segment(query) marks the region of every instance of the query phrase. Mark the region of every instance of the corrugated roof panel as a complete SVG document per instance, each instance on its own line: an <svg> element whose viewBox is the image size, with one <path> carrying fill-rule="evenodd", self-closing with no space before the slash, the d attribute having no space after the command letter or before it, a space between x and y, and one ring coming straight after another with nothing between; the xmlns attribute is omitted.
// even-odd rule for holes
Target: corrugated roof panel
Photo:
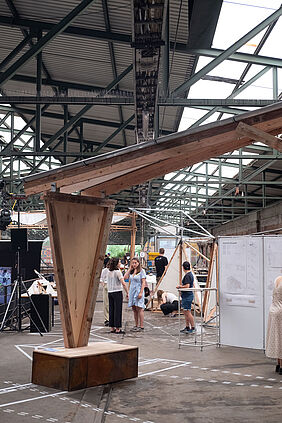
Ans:
<svg viewBox="0 0 282 423"><path fill-rule="evenodd" d="M51 0L38 1L30 0L20 1L14 2L18 12L21 18L26 18L34 20L58 23L80 3L80 0L59 0L61 1ZM101 1L96 1L77 17L72 23L71 25L96 28L104 30L105 29L103 17L103 13Z"/></svg>
<svg viewBox="0 0 282 423"><path fill-rule="evenodd" d="M43 60L51 77L55 80L105 87L114 79L108 42L77 36L70 36L63 33L55 38L43 51ZM61 1L47 0L43 3L27 0L14 2L20 17L36 21L58 22L62 18L80 2L78 1ZM129 0L108 0L110 23L112 32L131 34L131 8ZM74 21L71 25L105 30L102 2L98 0L91 7ZM170 51L171 65L170 88L174 89L184 81L190 59L186 54ZM113 46L118 76L132 63L133 55L133 50L130 45L113 42ZM24 39L19 29L6 27L0 27L4 47L0 46L0 57L4 57ZM120 123L118 106L94 106L85 114L86 118L98 119L107 122L106 121ZM4 87L11 94L35 94L35 85L10 80ZM187 4L183 1L178 28L178 41L187 42L188 19ZM111 127L106 129L100 125L93 130L93 125L86 125L85 130L88 137L105 139L106 135L114 132L115 128ZM46 133L53 134L63 126L63 119L42 118L42 127ZM171 41L174 41L177 24L180 0L171 3L170 19ZM178 107L166 107L166 116L162 124L166 130L173 130ZM19 70L18 74L36 77L36 59L34 58ZM119 89L133 92L133 72L130 72L119 84ZM124 122L134 113L134 106L122 106ZM63 117L62 105L50 105L47 111ZM72 117L84 107L80 105L69 105L69 111ZM42 90L43 95L53 95L53 88L43 85ZM135 132L126 130L127 136L131 142L135 142ZM85 91L69 89L70 95L85 95ZM0 4L0 14L12 15L3 4ZM36 109L29 105L20 105L20 109ZM114 142L122 143L122 137L119 133ZM26 118L31 119L30 111ZM134 125L136 120L133 120L130 125Z"/></svg>
<svg viewBox="0 0 282 423"><path fill-rule="evenodd" d="M176 41L185 43L186 44L188 40L188 1L178 0L174 0L170 2L170 41L172 42Z"/></svg>
<svg viewBox="0 0 282 423"><path fill-rule="evenodd" d="M131 5L131 1L121 0L108 0L109 15L111 28L111 32L117 32L125 34L131 34L132 30L132 22Z"/></svg>

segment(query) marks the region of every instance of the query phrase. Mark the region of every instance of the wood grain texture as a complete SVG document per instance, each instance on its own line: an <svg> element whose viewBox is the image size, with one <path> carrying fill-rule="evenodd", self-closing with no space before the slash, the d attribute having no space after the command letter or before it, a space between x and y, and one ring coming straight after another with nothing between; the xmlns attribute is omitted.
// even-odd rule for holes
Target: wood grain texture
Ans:
<svg viewBox="0 0 282 423"><path fill-rule="evenodd" d="M55 274L58 290L58 297L60 308L65 346L71 348L87 345L93 316L105 251L111 223L115 202L107 200L55 193L48 193L44 198L47 214Z"/></svg>
<svg viewBox="0 0 282 423"><path fill-rule="evenodd" d="M160 138L154 141L140 144L124 148L117 152L103 154L99 156L46 172L24 178L25 186L25 191L27 195L43 192L50 190L50 184L55 182L62 192L73 192L79 189L86 190L91 187L95 187L93 192L112 193L136 184L142 183L151 179L193 164L234 150L252 143L254 138L248 135L241 138L236 131L237 126L241 122L256 129L272 135L276 135L282 132L282 104L280 102L273 105L265 107L259 110L242 114L229 119L201 126Z"/></svg>
<svg viewBox="0 0 282 423"><path fill-rule="evenodd" d="M274 149L275 149L280 152L282 152L282 140L257 128L253 127L242 122L240 122L237 127L236 131L239 135L246 136L255 141L263 143Z"/></svg>
<svg viewBox="0 0 282 423"><path fill-rule="evenodd" d="M89 344L87 347L66 349L59 351L37 350L33 352L32 377L32 383L57 389L70 391L87 388L104 384L112 383L138 376L138 347L108 343Z"/></svg>

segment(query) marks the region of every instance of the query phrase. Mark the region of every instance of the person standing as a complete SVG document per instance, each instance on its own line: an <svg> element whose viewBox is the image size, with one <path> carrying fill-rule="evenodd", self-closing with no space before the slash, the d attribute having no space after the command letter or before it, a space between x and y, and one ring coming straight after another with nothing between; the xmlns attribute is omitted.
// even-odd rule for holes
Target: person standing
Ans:
<svg viewBox="0 0 282 423"><path fill-rule="evenodd" d="M103 289L103 302L104 320L104 324L105 326L109 326L109 303L108 294L107 279L109 271L109 262L108 262L106 267L103 268L100 278L100 282L102 283Z"/></svg>
<svg viewBox="0 0 282 423"><path fill-rule="evenodd" d="M182 306L184 314L186 327L180 331L183 333L191 333L195 332L195 324L193 316L191 312L191 307L194 296L192 291L181 291ZM182 264L185 275L182 280L182 284L177 286L176 289L189 288L193 288L194 281L194 277L191 268L190 264L187 260Z"/></svg>
<svg viewBox="0 0 282 423"><path fill-rule="evenodd" d="M105 254L104 263L104 267L107 267L108 262L109 264L110 258L110 253L106 253L108 254Z"/></svg>
<svg viewBox="0 0 282 423"><path fill-rule="evenodd" d="M111 333L124 334L125 332L121 329L122 325L122 314L123 292L123 287L126 292L128 298L128 289L120 269L120 262L119 258L111 258L109 265L109 270L107 278L108 289L109 307L109 325L111 328Z"/></svg>
<svg viewBox="0 0 282 423"><path fill-rule="evenodd" d="M156 275L156 279L157 283L158 283L160 279L167 269L168 264L168 260L167 259L164 255L165 251L164 248L160 248L159 250L159 254L155 259Z"/></svg>
<svg viewBox="0 0 282 423"><path fill-rule="evenodd" d="M134 315L135 325L132 330L135 331L144 331L144 310L145 306L144 299L144 290L146 282L146 274L144 270L141 266L139 258L135 257L131 261L130 266L128 270L124 275L125 279L129 278L129 298L128 307L132 307Z"/></svg>
<svg viewBox="0 0 282 423"><path fill-rule="evenodd" d="M277 359L277 364L275 370L282 376L282 275L276 278L273 292L272 303L269 310L268 323L266 342L266 356L268 357Z"/></svg>

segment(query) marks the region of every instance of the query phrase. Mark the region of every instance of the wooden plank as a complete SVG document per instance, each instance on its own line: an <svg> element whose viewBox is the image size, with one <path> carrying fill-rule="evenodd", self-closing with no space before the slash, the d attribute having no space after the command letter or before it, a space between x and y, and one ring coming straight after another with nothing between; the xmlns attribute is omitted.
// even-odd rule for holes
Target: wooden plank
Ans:
<svg viewBox="0 0 282 423"><path fill-rule="evenodd" d="M99 287L100 277L102 270L106 248L114 209L113 205L109 207L104 209L101 224L99 228L99 232L97 244L96 249L96 253L93 262L85 305L82 321L80 328L80 332L78 342L78 346L87 345L89 337L92 321L94 311Z"/></svg>
<svg viewBox="0 0 282 423"><path fill-rule="evenodd" d="M55 275L57 283L65 346L71 348L87 345L99 283L99 278L101 271L115 202L114 201L55 193L48 193L44 198L46 206L54 264Z"/></svg>
<svg viewBox="0 0 282 423"><path fill-rule="evenodd" d="M48 230L50 238L50 243L52 254L53 263L57 289L62 327L64 340L64 346L70 347L75 345L72 327L70 311L68 306L69 302L68 293L64 269L60 239L59 234L58 224L56 212L53 201L45 201L45 205L48 225Z"/></svg>
<svg viewBox="0 0 282 423"><path fill-rule="evenodd" d="M207 278L205 287L208 288L210 288L211 284L211 280L213 269L214 264L214 260L216 245L217 245L215 241L214 241L212 245L211 255L209 261L209 265ZM208 300L209 291L205 291L204 295L203 304L203 311L204 315L206 315L206 311Z"/></svg>
<svg viewBox="0 0 282 423"><path fill-rule="evenodd" d="M265 144L272 148L278 150L276 151L282 152L282 140L257 128L254 127L246 124L242 122L240 122L236 128L236 132L240 135L249 137L252 140L254 140Z"/></svg>
<svg viewBox="0 0 282 423"><path fill-rule="evenodd" d="M237 141L236 128L239 122L243 122L268 133L276 135L282 131L282 103L263 108L258 111L245 113L226 120L194 128L149 142L127 147L117 152L104 154L99 156L36 175L24 178L26 191L28 195L50 190L50 184L54 182L64 190L74 190L78 186L82 186L86 189L97 184L101 185L101 177L109 181L105 185L111 184L111 180L127 180L127 187L129 182L133 184L142 183L152 178L208 158L213 157L244 146L250 144L250 140L247 136ZM158 172L152 172L151 178L147 177L147 169L150 169L157 164ZM140 182L135 181L134 177L128 181L129 177L135 175L143 175L143 180L140 176ZM129 171L123 177L119 172Z"/></svg>
<svg viewBox="0 0 282 423"><path fill-rule="evenodd" d="M131 220L132 224L131 229L131 239L130 256L130 262L132 259L135 255L135 251L136 233L137 229L136 224L136 214L134 211L131 215Z"/></svg>
<svg viewBox="0 0 282 423"><path fill-rule="evenodd" d="M69 358L82 357L92 355L98 355L105 354L110 352L121 351L130 349L134 349L137 347L128 345L109 342L99 342L97 343L90 343L86 346L82 347L72 348L61 347L47 348L41 347L36 350L42 354L52 355L62 357Z"/></svg>

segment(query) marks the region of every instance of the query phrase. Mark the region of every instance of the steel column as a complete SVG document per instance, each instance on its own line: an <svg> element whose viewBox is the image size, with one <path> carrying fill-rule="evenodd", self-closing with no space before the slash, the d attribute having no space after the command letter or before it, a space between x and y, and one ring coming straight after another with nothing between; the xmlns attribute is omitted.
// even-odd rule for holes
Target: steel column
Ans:
<svg viewBox="0 0 282 423"><path fill-rule="evenodd" d="M40 104L36 104L36 130L34 147L34 151L39 151L40 149L41 133L41 108ZM42 51L40 51L37 55L36 57L37 61L37 67L36 86L36 92L37 96L41 96L42 78ZM39 43L42 37L42 31L39 31L37 35L37 40Z"/></svg>

